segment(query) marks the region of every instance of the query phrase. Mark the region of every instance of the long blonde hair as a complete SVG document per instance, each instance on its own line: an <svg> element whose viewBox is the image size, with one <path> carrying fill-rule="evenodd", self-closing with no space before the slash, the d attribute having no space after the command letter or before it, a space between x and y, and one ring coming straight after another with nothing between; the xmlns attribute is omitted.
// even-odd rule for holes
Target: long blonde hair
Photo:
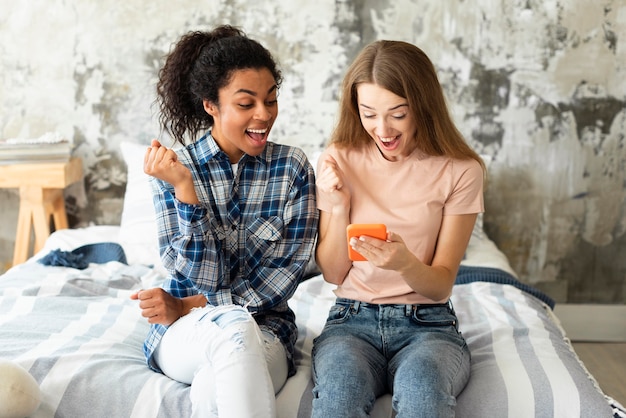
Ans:
<svg viewBox="0 0 626 418"><path fill-rule="evenodd" d="M363 127L359 116L357 86L363 83L373 83L407 100L417 127L414 140L416 147L426 154L436 156L447 156L459 159L476 159L485 171L485 165L480 157L467 143L451 119L443 92L434 67L427 55L418 47L409 43L398 41L381 40L371 43L362 50L348 69L342 84L342 92L339 105L339 118L330 142L341 147L353 147L360 148L372 140Z"/></svg>

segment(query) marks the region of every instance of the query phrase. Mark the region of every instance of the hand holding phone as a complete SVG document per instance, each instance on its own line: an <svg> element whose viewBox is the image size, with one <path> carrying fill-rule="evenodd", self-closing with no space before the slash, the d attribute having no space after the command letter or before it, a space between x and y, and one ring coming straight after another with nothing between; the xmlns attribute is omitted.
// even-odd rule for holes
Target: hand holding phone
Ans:
<svg viewBox="0 0 626 418"><path fill-rule="evenodd" d="M349 242L352 237L356 237L357 238L363 235L383 240L387 240L387 230L385 224L350 224L347 228L347 236L349 256L350 260L355 261L366 261L368 260L351 247Z"/></svg>

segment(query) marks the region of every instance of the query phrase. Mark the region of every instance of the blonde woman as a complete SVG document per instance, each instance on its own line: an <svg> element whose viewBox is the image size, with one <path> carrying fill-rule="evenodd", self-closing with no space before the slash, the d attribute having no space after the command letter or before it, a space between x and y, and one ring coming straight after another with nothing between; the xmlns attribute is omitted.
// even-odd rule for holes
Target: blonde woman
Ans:
<svg viewBox="0 0 626 418"><path fill-rule="evenodd" d="M424 52L412 44L396 41L378 41L365 47L349 68L343 82L339 119L328 148L319 160L317 174L317 196L320 213L320 227L316 257L326 281L336 285L336 304L331 308L323 333L314 341L313 358L314 389L313 418L368 417L377 397L389 392L393 394L393 406L398 418L435 417L452 417L455 413L456 398L468 380L470 372L470 353L463 337L458 330L458 321L449 299L456 274L470 238L477 214L483 211L483 186L484 166L480 158L467 144L451 120L434 67ZM345 228L354 223L383 223L387 229L386 240L363 236L351 238L349 245L367 261L350 261Z"/></svg>

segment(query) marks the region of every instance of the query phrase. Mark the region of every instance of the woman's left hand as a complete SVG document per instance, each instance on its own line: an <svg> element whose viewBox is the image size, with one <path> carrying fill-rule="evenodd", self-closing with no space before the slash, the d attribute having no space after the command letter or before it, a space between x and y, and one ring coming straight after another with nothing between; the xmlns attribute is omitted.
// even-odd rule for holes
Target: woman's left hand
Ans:
<svg viewBox="0 0 626 418"><path fill-rule="evenodd" d="M417 259L409 250L399 234L392 232L388 232L386 241L375 238L366 236L362 236L357 239L356 237L350 240L350 244L353 249L361 254L371 263L377 267L388 270L394 270L398 271L407 267L410 263L414 263Z"/></svg>

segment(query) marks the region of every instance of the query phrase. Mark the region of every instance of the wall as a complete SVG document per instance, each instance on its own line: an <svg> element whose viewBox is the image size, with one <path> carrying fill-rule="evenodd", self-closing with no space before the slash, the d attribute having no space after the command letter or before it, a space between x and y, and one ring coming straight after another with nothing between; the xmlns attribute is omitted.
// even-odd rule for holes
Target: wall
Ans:
<svg viewBox="0 0 626 418"><path fill-rule="evenodd" d="M83 158L86 171L84 184L73 186L65 193L72 226L119 223L126 169L120 157L119 143L128 140L146 144L159 133L152 106L156 73L172 43L187 30L209 28L219 23L237 24L273 51L283 67L285 81L280 96L280 116L272 136L275 141L299 145L311 154L322 147L333 126L339 82L346 66L363 45L379 38L406 40L423 48L435 63L457 124L473 147L490 160L490 176L486 196L485 229L510 259L521 279L550 293L558 301L623 304L626 300L625 136L626 132L626 2L622 0L387 0L282 0L261 2L242 0L187 1L99 1L81 0L16 2L0 0L0 137L36 137L47 131L59 131L75 140L74 154ZM3 221L0 231L0 259L10 262L17 214L17 190L1 190Z"/></svg>

